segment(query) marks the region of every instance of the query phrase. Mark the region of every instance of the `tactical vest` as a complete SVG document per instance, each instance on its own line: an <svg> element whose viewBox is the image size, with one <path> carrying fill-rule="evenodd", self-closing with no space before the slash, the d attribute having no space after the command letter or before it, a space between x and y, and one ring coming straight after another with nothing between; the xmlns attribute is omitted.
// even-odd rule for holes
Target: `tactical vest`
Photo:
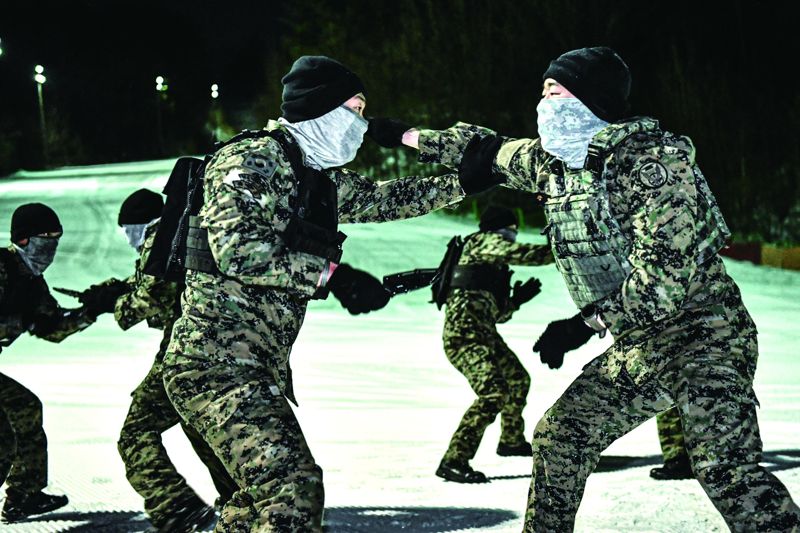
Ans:
<svg viewBox="0 0 800 533"><path fill-rule="evenodd" d="M628 138L638 133L645 133L657 136L662 134L655 119L639 117L632 120L607 126L591 140L584 168L575 170L567 169L559 162L560 171L551 174L547 199L543 205L548 224L544 231L548 235L557 267L562 274L573 301L580 308L597 301L618 290L632 269L627 258L631 250L631 243L612 214L606 181L605 164L608 157ZM697 245L694 251L695 261L699 265L711 258L725 245L730 233L713 195L696 165L694 169L700 219L698 223Z"/></svg>
<svg viewBox="0 0 800 533"><path fill-rule="evenodd" d="M338 230L338 202L336 185L327 175L320 171L305 166L300 148L286 141L280 132L274 131L245 132L227 142L224 146L246 138L271 137L278 142L288 159L298 183L297 195L291 198L292 215L282 237L288 249L321 257L336 263L340 262L342 253L342 244L347 236ZM202 219L199 215L201 201L189 218L189 226L186 241L186 257L185 264L187 269L216 274L220 274L209 247L207 230L201 227ZM195 186L202 196L204 171L197 177L201 181Z"/></svg>

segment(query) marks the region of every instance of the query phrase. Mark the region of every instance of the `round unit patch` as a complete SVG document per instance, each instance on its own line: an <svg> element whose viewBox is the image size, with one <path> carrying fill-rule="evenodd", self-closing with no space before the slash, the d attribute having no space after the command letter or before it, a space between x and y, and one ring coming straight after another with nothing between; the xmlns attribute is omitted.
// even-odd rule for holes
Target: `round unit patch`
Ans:
<svg viewBox="0 0 800 533"><path fill-rule="evenodd" d="M640 166L637 172L638 178L646 187L653 188L657 188L662 186L666 183L669 173L666 167L661 163L654 160L646 162Z"/></svg>

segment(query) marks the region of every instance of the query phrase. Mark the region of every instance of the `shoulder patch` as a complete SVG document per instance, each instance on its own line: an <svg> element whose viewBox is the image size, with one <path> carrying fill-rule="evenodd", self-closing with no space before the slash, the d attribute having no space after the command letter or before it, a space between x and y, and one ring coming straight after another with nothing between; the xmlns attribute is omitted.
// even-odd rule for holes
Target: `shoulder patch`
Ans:
<svg viewBox="0 0 800 533"><path fill-rule="evenodd" d="M256 153L249 153L242 162L242 166L269 179L275 172L278 165L272 158L268 158Z"/></svg>
<svg viewBox="0 0 800 533"><path fill-rule="evenodd" d="M655 160L647 160L638 166L634 173L644 186L650 188L658 188L662 186L666 183L669 176L669 172L663 164Z"/></svg>

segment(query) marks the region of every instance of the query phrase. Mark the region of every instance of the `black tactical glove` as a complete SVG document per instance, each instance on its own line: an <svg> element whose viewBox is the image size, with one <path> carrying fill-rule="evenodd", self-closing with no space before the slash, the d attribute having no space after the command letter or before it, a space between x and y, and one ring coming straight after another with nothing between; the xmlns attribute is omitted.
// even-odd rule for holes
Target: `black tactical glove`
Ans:
<svg viewBox="0 0 800 533"><path fill-rule="evenodd" d="M585 324L579 313L573 317L552 322L548 324L546 328L533 347L533 352L539 352L541 362L548 365L552 369L561 368L565 353L578 348L587 343L595 333L590 327Z"/></svg>
<svg viewBox="0 0 800 533"><path fill-rule="evenodd" d="M37 315L31 319L31 323L27 330L34 336L41 337L48 335L56 331L62 320L61 315Z"/></svg>
<svg viewBox="0 0 800 533"><path fill-rule="evenodd" d="M366 135L371 138L379 145L386 148L393 148L402 146L402 138L404 133L413 127L399 120L390 118L369 118L369 123Z"/></svg>
<svg viewBox="0 0 800 533"><path fill-rule="evenodd" d="M541 281L534 276L524 283L520 281L516 281L512 289L512 293L511 300L513 305L517 308L521 307L525 303L531 300L541 292Z"/></svg>
<svg viewBox="0 0 800 533"><path fill-rule="evenodd" d="M489 189L494 186L505 182L505 177L492 172L494 159L503 142L501 138L494 135L481 137L475 136L467 144L460 163L458 176L461 186L467 195L478 193Z"/></svg>
<svg viewBox="0 0 800 533"><path fill-rule="evenodd" d="M380 309L388 303L391 295L384 287L381 281L364 271L353 268L346 264L339 264L326 285L329 290L351 314L355 315Z"/></svg>
<svg viewBox="0 0 800 533"><path fill-rule="evenodd" d="M130 292L130 286L122 280L114 280L109 282L90 286L87 290L82 293L78 300L85 306L88 313L95 316L105 313L113 312L117 299L122 295Z"/></svg>

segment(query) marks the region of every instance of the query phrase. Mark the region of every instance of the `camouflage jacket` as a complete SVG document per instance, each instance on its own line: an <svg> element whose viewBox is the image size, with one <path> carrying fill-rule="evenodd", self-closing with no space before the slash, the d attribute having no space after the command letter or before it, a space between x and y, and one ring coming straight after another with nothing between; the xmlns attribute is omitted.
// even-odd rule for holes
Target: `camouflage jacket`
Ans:
<svg viewBox="0 0 800 533"><path fill-rule="evenodd" d="M135 264L135 273L124 280L131 288L130 292L124 294L117 299L114 311L115 320L122 329L126 330L143 320L147 321L148 326L157 329L168 330L180 314L180 301L181 287L176 283L162 280L143 273L142 270L148 259L158 227L158 222L147 228L145 240L140 255Z"/></svg>
<svg viewBox="0 0 800 533"><path fill-rule="evenodd" d="M187 273L181 320L192 321L191 328L177 328L168 350L192 357L207 357L219 343L219 350L226 351L217 331L221 327L228 339L245 339L237 343L242 353L236 357L247 359L251 344L269 345L264 336L269 334L265 324L270 316L269 291L286 291L304 302L316 292L328 262L317 256L293 251L284 244L283 235L293 212L290 201L297 193L298 181L279 143L271 137L244 140L227 146L215 154L207 167L204 184L204 204L201 210L202 226L207 229L209 246L221 275L217 276L193 270ZM455 174L433 177L407 177L378 183L343 167L324 171L336 186L339 223L378 222L416 217L460 201L464 195ZM283 389L288 379L287 360L265 362L273 368L276 383ZM267 129L284 131L286 142L296 142L276 121L270 121Z"/></svg>
<svg viewBox="0 0 800 533"><path fill-rule="evenodd" d="M0 327L0 349L11 344L18 336L27 331L33 335L52 342L59 342L75 332L83 330L95 321L95 317L88 315L82 308L74 309L62 308L51 294L43 276L33 276L13 247L0 250Z"/></svg>
<svg viewBox="0 0 800 533"><path fill-rule="evenodd" d="M502 309L490 291L478 290L453 289L446 302L444 330L443 335L445 340L454 339L482 340L496 333L495 324L507 321L518 308L513 303L510 298L501 303ZM476 232L465 238L463 251L459 259L458 265L492 264L499 265L523 265L534 266L551 264L554 260L548 245L539 245L511 242L494 232Z"/></svg>
<svg viewBox="0 0 800 533"><path fill-rule="evenodd" d="M633 135L620 144L606 157L604 174L611 212L631 247L627 254L632 269L618 290L596 303L601 317L618 340L624 333L636 335L657 324L666 327L666 321L680 315L686 310L720 303L733 286L718 256L699 266L694 259L699 239L697 227L703 217L698 208L698 183L706 184L695 164L695 150L689 138L658 130L658 134ZM494 161L494 171L504 174L508 188L551 195L554 184L563 183L563 164L543 149L538 139L505 139ZM421 130L419 140L421 161L441 163L456 169L466 143L476 134L494 134L490 130L458 122L453 128L441 131ZM667 179L657 185L650 182L638 171L655 159L666 169Z"/></svg>

